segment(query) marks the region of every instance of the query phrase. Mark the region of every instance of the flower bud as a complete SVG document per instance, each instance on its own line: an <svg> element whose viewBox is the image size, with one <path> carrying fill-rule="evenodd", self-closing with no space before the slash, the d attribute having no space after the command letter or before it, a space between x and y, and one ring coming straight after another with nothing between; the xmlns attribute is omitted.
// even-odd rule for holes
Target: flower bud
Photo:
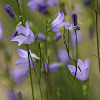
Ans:
<svg viewBox="0 0 100 100"><path fill-rule="evenodd" d="M72 24L75 26L77 25L77 16L74 12L71 17Z"/></svg>
<svg viewBox="0 0 100 100"><path fill-rule="evenodd" d="M12 8L7 4L6 5L4 8L9 15L13 18L16 19L16 16Z"/></svg>

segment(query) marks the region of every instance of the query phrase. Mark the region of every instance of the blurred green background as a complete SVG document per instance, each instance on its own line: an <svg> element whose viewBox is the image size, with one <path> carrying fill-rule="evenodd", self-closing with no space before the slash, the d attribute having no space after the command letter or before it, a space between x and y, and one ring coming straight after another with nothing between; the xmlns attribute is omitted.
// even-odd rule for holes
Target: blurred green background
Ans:
<svg viewBox="0 0 100 100"><path fill-rule="evenodd" d="M79 22L80 23L82 23L79 25L81 30L80 30L83 34L83 42L78 46L79 50L79 59L82 59L80 60L85 61L89 56L90 58L89 74L88 93L88 100L100 100L100 76L97 57L96 57L92 55L97 55L97 45L96 41L95 24L95 12L89 7L85 7L82 0L67 0L66 3L65 10L66 8L67 15L65 15L65 20L66 22L70 22L70 18L72 12L73 13L74 12L69 10L72 8L72 5L81 4L83 11L79 13L77 13ZM26 49L25 45L23 45L19 47L17 46L17 42L11 42L8 39L14 31L15 26L16 28L17 22L14 20L5 12L4 7L7 4L9 4L13 9L17 16L19 16L18 8L17 5L16 0L0 0L0 21L2 22L4 35L2 43L4 43L12 57L11 62L7 64L11 67L9 68L12 69L17 66L15 66L16 61L19 59L19 54L18 56L17 48L19 48ZM31 9L27 7L27 2L28 4L29 0L22 0L23 4L22 9L22 15L24 19L24 21L28 20L30 23L30 27L35 35L38 31L39 32L45 33L45 28L44 23L45 19L50 18L52 22L56 17L58 13L58 11L56 7L49 7L49 14L44 15L39 13L38 11L31 12L30 10ZM66 68L50 74L51 76L51 82L54 99L54 100L58 100L57 93L57 89L60 89L60 95L59 100L69 100L70 94L70 86L72 82L73 78L73 77L67 68L67 65ZM53 40L55 33L49 33L50 41L49 39L48 45L48 49L49 49L51 53L50 55L51 57L50 62L54 62L58 61L56 53L55 44L57 48L61 47L65 47L64 46L62 38L61 40L57 42ZM72 100L85 100L83 93L82 85L84 84L77 79L75 79L75 80L72 91ZM26 96L27 100L32 100L30 84L30 81L28 77L22 84L15 87L16 90L20 90ZM8 88L8 83L5 78L0 77L0 100L7 100L6 91L7 86ZM40 100L40 93L38 87L37 81L35 76L33 72L33 80L34 86L35 100ZM4 70L5 63L3 55L4 55L3 51L4 50L0 49L0 71L1 73L3 69ZM45 82L44 78L42 78L41 85L42 86L43 98L46 100L46 89ZM93 39L90 39L89 36L89 27L91 26L91 22L94 28L94 35ZM31 50L39 56L39 51L36 49L38 48L36 45L32 44L30 47ZM39 66L37 64L37 71ZM61 11L59 7L58 9ZM100 19L99 21L98 24L100 21ZM99 30L100 32L100 27Z"/></svg>

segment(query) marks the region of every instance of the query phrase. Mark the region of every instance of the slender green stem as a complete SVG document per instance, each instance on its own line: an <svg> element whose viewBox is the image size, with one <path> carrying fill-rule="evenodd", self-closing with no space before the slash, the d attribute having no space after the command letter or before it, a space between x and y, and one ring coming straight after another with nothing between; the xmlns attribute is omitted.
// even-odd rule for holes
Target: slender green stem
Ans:
<svg viewBox="0 0 100 100"><path fill-rule="evenodd" d="M42 100L43 100L42 92L41 88L40 79L39 79L36 71L34 67L34 63L32 59L31 54L30 56L32 63L35 75L37 79L40 91L41 99Z"/></svg>
<svg viewBox="0 0 100 100"><path fill-rule="evenodd" d="M34 100L34 92L33 85L32 76L30 63L30 54L28 46L28 44L26 44L28 53L28 55L29 67L30 79L31 84L32 96L33 100Z"/></svg>
<svg viewBox="0 0 100 100"><path fill-rule="evenodd" d="M20 16L20 20L24 26L23 18L22 17L22 13L20 7L18 0L16 0L18 7Z"/></svg>
<svg viewBox="0 0 100 100"><path fill-rule="evenodd" d="M39 51L40 53L40 79L38 80L41 80L41 73L42 61L42 56L40 43L38 40Z"/></svg>
<svg viewBox="0 0 100 100"><path fill-rule="evenodd" d="M47 96L47 100L49 100L49 98L48 87L47 76L48 75L45 75L45 79L46 87Z"/></svg>
<svg viewBox="0 0 100 100"><path fill-rule="evenodd" d="M77 72L77 67L78 55L78 48L77 37L77 33L75 29L76 39L76 68L75 77Z"/></svg>
<svg viewBox="0 0 100 100"><path fill-rule="evenodd" d="M95 11L96 15L96 29L97 41L97 46L98 58L99 70L100 73L100 57L99 46L99 42L98 29L98 0L97 1L97 10Z"/></svg>
<svg viewBox="0 0 100 100"><path fill-rule="evenodd" d="M75 79L77 72L77 67L78 55L78 48L77 37L77 33L75 29L76 39L76 61L75 59L76 65L76 70L75 75L73 79L70 92L71 92L70 95L70 100L71 100L72 89Z"/></svg>

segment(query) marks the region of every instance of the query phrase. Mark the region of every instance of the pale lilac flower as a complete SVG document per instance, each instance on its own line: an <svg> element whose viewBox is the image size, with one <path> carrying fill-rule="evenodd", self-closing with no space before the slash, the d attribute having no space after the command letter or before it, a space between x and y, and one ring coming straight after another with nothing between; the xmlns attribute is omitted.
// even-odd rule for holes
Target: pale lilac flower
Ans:
<svg viewBox="0 0 100 100"><path fill-rule="evenodd" d="M3 34L2 23L0 21L0 42L3 38Z"/></svg>
<svg viewBox="0 0 100 100"><path fill-rule="evenodd" d="M77 23L77 15L75 14L76 13L72 14L71 19L72 20L71 24L70 24L66 22L62 22L64 19L64 13L62 11L61 15L59 11L58 10L58 15L56 19L52 22L50 27L51 27L53 32L60 32L60 28L61 26L65 26L65 29L69 29L71 31L76 30L80 30L80 28Z"/></svg>
<svg viewBox="0 0 100 100"><path fill-rule="evenodd" d="M46 4L46 1L44 0L30 0L27 6L31 8L31 11L34 11L36 8L39 12L43 13L47 13L48 12L48 8Z"/></svg>
<svg viewBox="0 0 100 100"><path fill-rule="evenodd" d="M18 52L21 58L16 62L16 65L19 66L24 66L29 67L28 56L28 52L24 50L20 49L18 49ZM31 53L31 50L29 50L30 54L32 58L33 62L35 62L35 59L39 59L40 58L35 55L36 54ZM32 62L30 57L30 61L31 67L33 67ZM36 67L36 63L34 63L34 67Z"/></svg>
<svg viewBox="0 0 100 100"><path fill-rule="evenodd" d="M48 6L59 6L59 0L48 0Z"/></svg>
<svg viewBox="0 0 100 100"><path fill-rule="evenodd" d="M20 68L16 68L12 71L10 71L10 77L16 84L20 84L22 82L24 82L22 81L26 78L29 68L30 67L22 67Z"/></svg>
<svg viewBox="0 0 100 100"><path fill-rule="evenodd" d="M78 60L77 65L77 69L76 78L80 80L80 81L84 81L88 79L89 75L89 64L90 58L89 58L87 59L86 59L84 63L79 59ZM68 65L68 69L69 69L73 76L75 76L76 68L76 67L72 65Z"/></svg>
<svg viewBox="0 0 100 100"><path fill-rule="evenodd" d="M64 66L60 63L58 63L54 62L56 63L51 63L48 67L47 69L47 63L44 64L44 71L46 74L49 70L49 72L54 72L58 70L60 66L61 67Z"/></svg>
<svg viewBox="0 0 100 100"><path fill-rule="evenodd" d="M57 53L58 55L59 61L65 65L67 65L70 60L68 56L68 54L65 48L59 48ZM70 53L70 57L72 57L72 53Z"/></svg>
<svg viewBox="0 0 100 100"><path fill-rule="evenodd" d="M7 4L6 5L4 8L9 15L13 18L14 18L15 20L16 16L12 8Z"/></svg>
<svg viewBox="0 0 100 100"><path fill-rule="evenodd" d="M19 46L22 44L30 44L34 42L35 40L34 34L33 33L29 27L28 19L25 24L26 27L25 27L21 25L17 25L16 30L19 34L19 36L15 36L14 39L13 37L11 41L15 41L19 42L18 45Z"/></svg>
<svg viewBox="0 0 100 100"><path fill-rule="evenodd" d="M38 37L39 42L40 41L44 41L45 39L45 35L42 33L37 33Z"/></svg>

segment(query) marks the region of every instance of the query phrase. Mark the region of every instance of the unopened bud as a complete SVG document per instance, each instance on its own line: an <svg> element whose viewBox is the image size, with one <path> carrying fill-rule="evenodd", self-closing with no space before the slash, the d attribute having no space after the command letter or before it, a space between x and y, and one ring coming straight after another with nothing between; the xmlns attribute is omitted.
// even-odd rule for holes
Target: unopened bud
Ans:
<svg viewBox="0 0 100 100"><path fill-rule="evenodd" d="M9 15L14 19L16 19L16 16L12 8L7 4L6 5L4 8Z"/></svg>

